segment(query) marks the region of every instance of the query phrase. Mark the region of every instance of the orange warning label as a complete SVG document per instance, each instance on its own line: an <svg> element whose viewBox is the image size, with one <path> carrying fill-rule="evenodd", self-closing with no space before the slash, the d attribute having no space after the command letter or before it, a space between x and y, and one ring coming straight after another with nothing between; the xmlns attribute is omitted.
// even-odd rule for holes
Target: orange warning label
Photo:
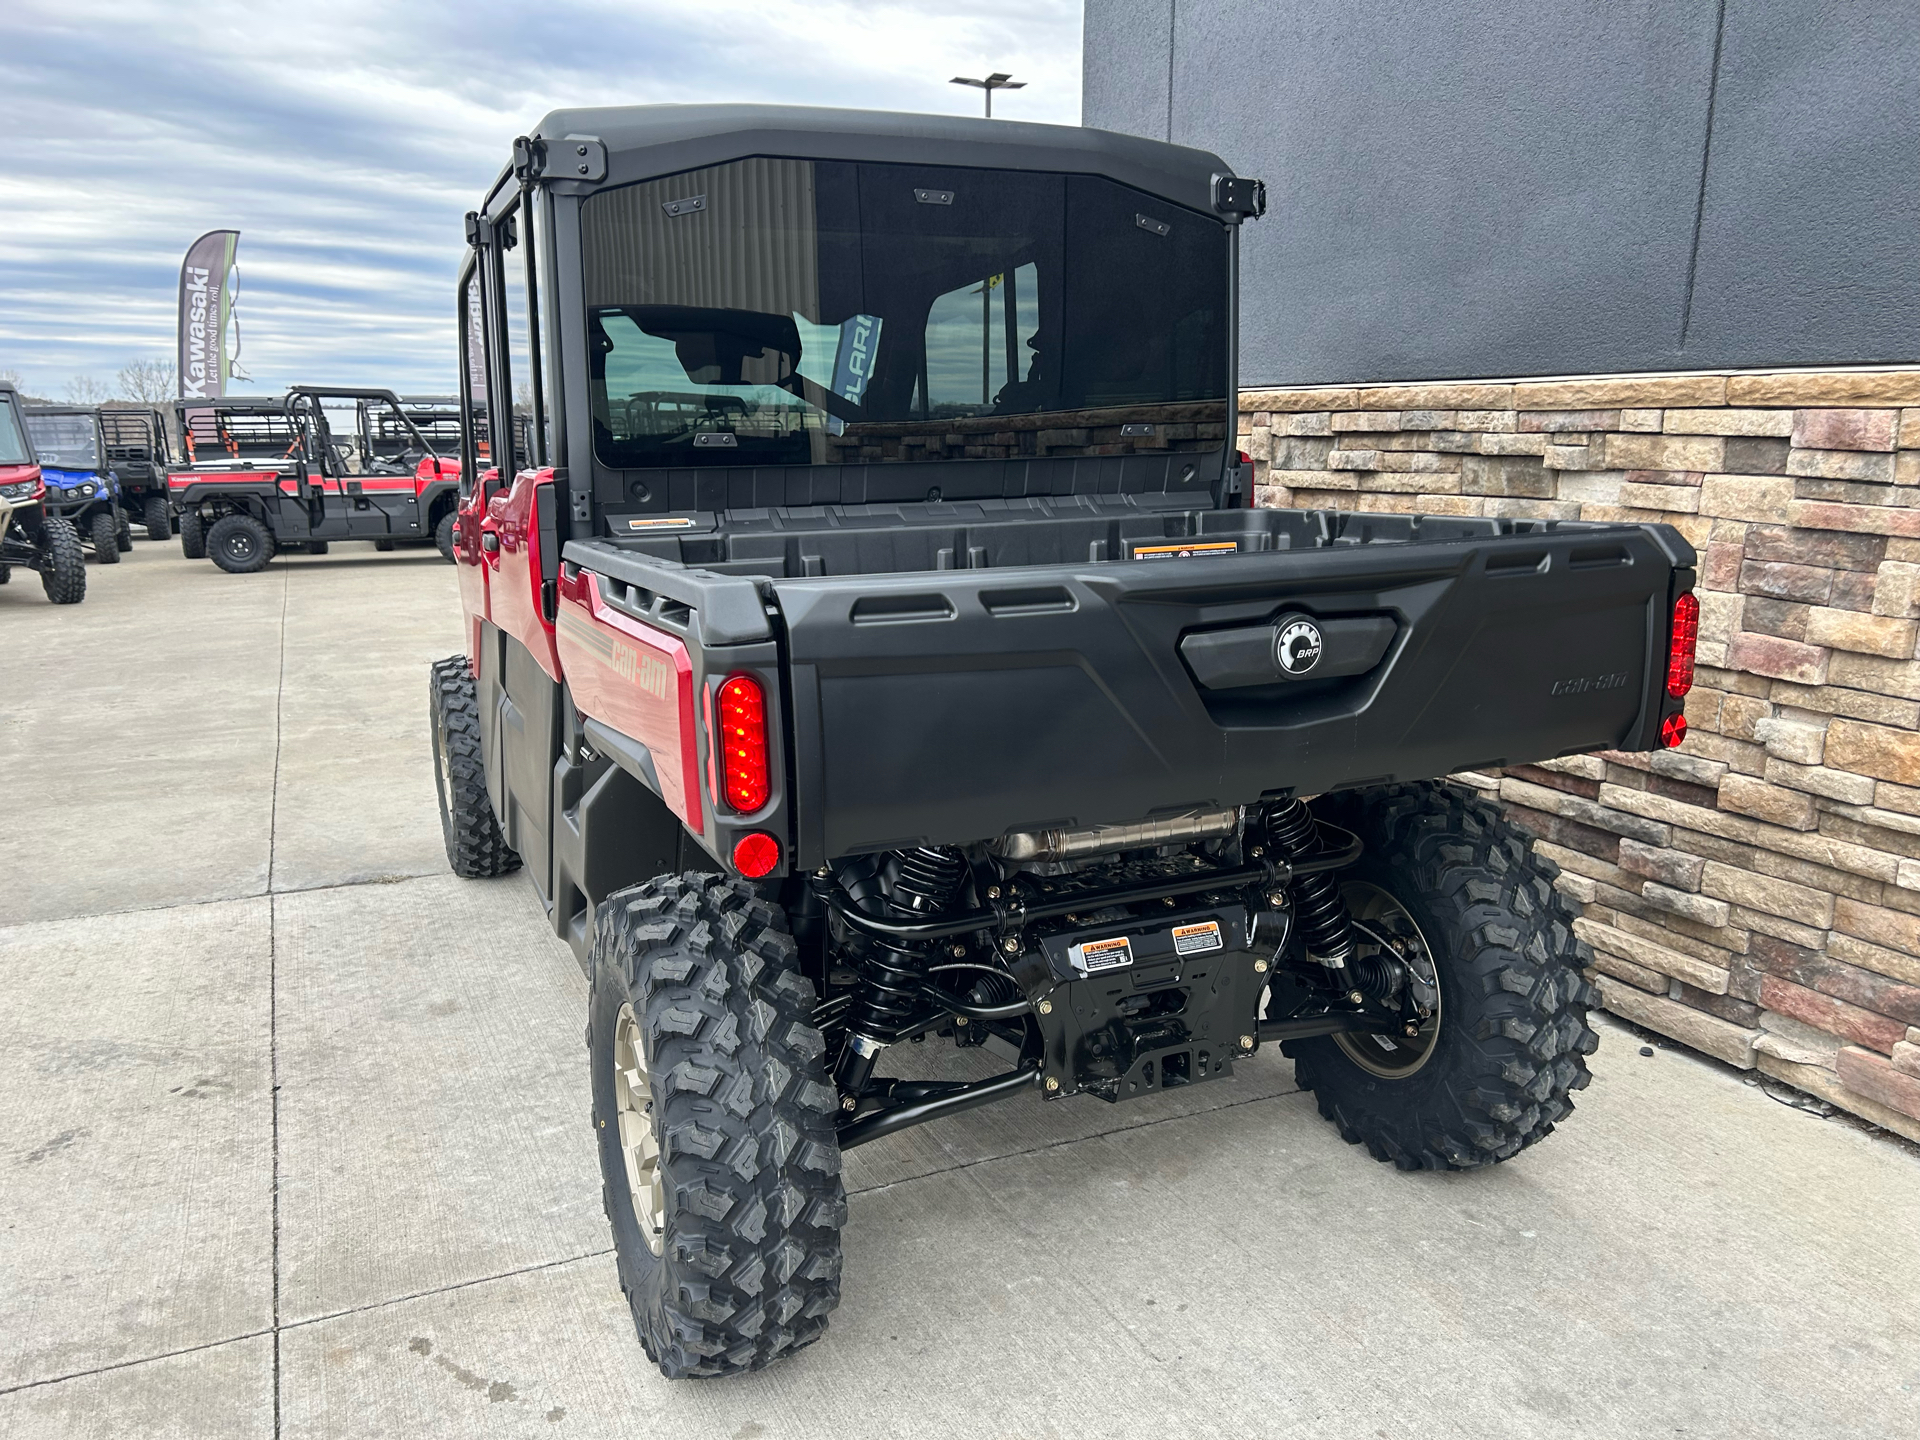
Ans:
<svg viewBox="0 0 1920 1440"><path fill-rule="evenodd" d="M1072 945L1069 949L1069 959L1075 968L1086 974L1133 965L1130 940L1124 935Z"/></svg>
<svg viewBox="0 0 1920 1440"><path fill-rule="evenodd" d="M1212 542L1196 541L1169 542L1162 544L1137 544L1132 547L1131 558L1138 560L1161 560L1179 558L1201 558L1236 554L1239 548L1237 542L1229 540Z"/></svg>
<svg viewBox="0 0 1920 1440"><path fill-rule="evenodd" d="M1222 949L1224 944L1219 923L1215 921L1202 922L1172 927L1171 932L1177 954L1184 956Z"/></svg>

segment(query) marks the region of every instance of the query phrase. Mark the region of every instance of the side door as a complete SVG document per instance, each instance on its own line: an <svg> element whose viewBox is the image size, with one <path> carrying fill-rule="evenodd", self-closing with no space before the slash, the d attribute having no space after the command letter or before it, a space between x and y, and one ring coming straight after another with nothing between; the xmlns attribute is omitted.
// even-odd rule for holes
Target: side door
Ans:
<svg viewBox="0 0 1920 1440"><path fill-rule="evenodd" d="M358 447L363 474L363 496L384 518L387 534L398 539L416 539L425 535L421 491L432 478L432 470L421 465L431 454L425 441L396 404L384 397L364 397L357 402Z"/></svg>
<svg viewBox="0 0 1920 1440"><path fill-rule="evenodd" d="M366 452L359 433L359 399L353 396L317 395L319 426L317 440L326 477L327 532L331 538L384 539L390 536L387 512L376 501L382 485L392 481L371 474Z"/></svg>
<svg viewBox="0 0 1920 1440"><path fill-rule="evenodd" d="M546 245L529 213L543 199L536 190L501 194L487 213L469 218L480 297L477 321L485 372L487 461L480 461L480 482L461 512L462 537L475 519L486 578L489 623L482 627L478 675L490 797L507 835L547 905L552 906L553 783L563 732L564 685L554 646L550 580L558 569L551 469L547 469L538 270Z"/></svg>

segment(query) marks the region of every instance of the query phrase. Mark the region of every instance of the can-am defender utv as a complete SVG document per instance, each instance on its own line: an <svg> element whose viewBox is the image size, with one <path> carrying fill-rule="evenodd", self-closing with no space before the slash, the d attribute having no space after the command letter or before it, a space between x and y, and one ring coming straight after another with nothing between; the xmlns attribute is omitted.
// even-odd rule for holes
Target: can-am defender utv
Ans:
<svg viewBox="0 0 1920 1440"><path fill-rule="evenodd" d="M30 567L39 573L48 599L56 604L77 604L85 598L86 574L81 542L70 523L47 512L44 502L46 487L23 417L24 408L14 387L0 380L0 584L8 584L15 566Z"/></svg>
<svg viewBox="0 0 1920 1440"><path fill-rule="evenodd" d="M165 476L173 461L167 420L160 408L104 406L98 411L109 465L118 478L121 505L131 518L141 521L150 540L165 541L172 539L173 527Z"/></svg>
<svg viewBox="0 0 1920 1440"><path fill-rule="evenodd" d="M231 574L263 570L278 550L298 548L319 555L335 540L367 540L384 549L401 540L426 540L457 503L458 462L440 457L403 412L390 390L296 385L282 400L228 399L180 403L187 464L168 475L169 494L180 515L182 548L189 558L206 557Z"/></svg>
<svg viewBox="0 0 1920 1440"><path fill-rule="evenodd" d="M938 117L741 106L663 106L550 114L469 217L458 314L467 416L457 562L468 648L432 668L430 713L446 847L457 874L494 876L523 864L555 927L588 965L593 1117L619 1270L643 1346L669 1376L751 1370L819 1337L839 1297L843 1151L1016 1093L1117 1102L1220 1079L1277 1042L1343 1138L1407 1169L1465 1169L1507 1159L1550 1133L1588 1077L1590 987L1553 872L1495 806L1439 777L1467 767L1678 743L1692 664L1694 551L1669 526L1249 508L1249 468L1233 447L1235 245L1264 192L1210 153L1098 131ZM908 1078L905 1044L937 1034L1000 1062L985 1079ZM531 395L531 454L496 423Z"/></svg>
<svg viewBox="0 0 1920 1440"><path fill-rule="evenodd" d="M94 407L33 405L24 409L25 422L40 464L46 487L46 511L65 520L91 546L95 559L101 564L117 564L121 553L132 550L131 527L121 510L118 476L110 464L98 412Z"/></svg>

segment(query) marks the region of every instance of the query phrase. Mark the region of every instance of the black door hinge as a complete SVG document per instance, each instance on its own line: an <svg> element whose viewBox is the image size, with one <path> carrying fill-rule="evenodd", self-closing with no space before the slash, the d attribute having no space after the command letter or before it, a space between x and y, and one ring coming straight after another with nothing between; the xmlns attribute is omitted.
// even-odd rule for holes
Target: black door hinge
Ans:
<svg viewBox="0 0 1920 1440"><path fill-rule="evenodd" d="M1239 219L1258 218L1266 212L1266 188L1263 181L1246 177L1215 174L1212 181L1214 207L1218 213Z"/></svg>

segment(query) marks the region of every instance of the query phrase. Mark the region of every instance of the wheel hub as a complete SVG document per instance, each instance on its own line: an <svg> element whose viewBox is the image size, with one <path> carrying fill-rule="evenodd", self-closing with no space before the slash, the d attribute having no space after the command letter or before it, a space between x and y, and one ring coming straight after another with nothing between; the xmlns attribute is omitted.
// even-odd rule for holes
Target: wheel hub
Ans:
<svg viewBox="0 0 1920 1440"><path fill-rule="evenodd" d="M634 1216L641 1234L654 1256L663 1253L665 1202L660 1166L660 1150L654 1122L651 1089L641 1030L630 1002L622 1006L616 1021L613 1056L615 1109Z"/></svg>
<svg viewBox="0 0 1920 1440"><path fill-rule="evenodd" d="M1349 881L1341 886L1341 896L1353 920L1354 943L1359 961L1376 960L1403 968L1406 983L1421 999L1431 995L1430 1013L1423 1017L1412 1035L1344 1032L1333 1037L1342 1051L1361 1068L1382 1078L1405 1079L1421 1069L1433 1052L1442 1021L1441 998L1432 950L1422 930L1402 903L1384 889L1363 881Z"/></svg>

